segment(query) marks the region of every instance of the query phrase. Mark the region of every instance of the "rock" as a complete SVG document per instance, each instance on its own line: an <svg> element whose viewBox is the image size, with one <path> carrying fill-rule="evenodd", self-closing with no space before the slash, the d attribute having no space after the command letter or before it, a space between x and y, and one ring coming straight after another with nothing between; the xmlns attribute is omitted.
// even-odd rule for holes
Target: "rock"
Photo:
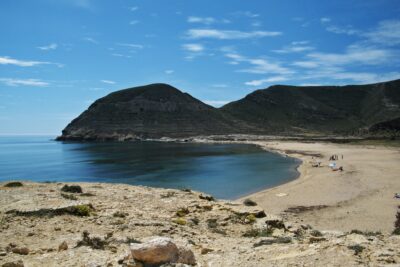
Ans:
<svg viewBox="0 0 400 267"><path fill-rule="evenodd" d="M64 185L61 189L61 191L65 192L74 193L83 193L81 186L77 185L73 185L69 186L70 185Z"/></svg>
<svg viewBox="0 0 400 267"><path fill-rule="evenodd" d="M7 254L7 252L5 251L0 251L0 256L6 256Z"/></svg>
<svg viewBox="0 0 400 267"><path fill-rule="evenodd" d="M63 251L68 249L68 245L66 241L65 241L61 243L58 248L58 251Z"/></svg>
<svg viewBox="0 0 400 267"><path fill-rule="evenodd" d="M285 225L282 219L278 218L267 218L265 222L269 227L274 228L281 229L285 229Z"/></svg>
<svg viewBox="0 0 400 267"><path fill-rule="evenodd" d="M201 250L201 254L204 255L209 253L213 251L213 249L207 248L202 248Z"/></svg>
<svg viewBox="0 0 400 267"><path fill-rule="evenodd" d="M24 264L22 260L18 260L20 261L12 262L5 263L1 266L4 267L24 267Z"/></svg>
<svg viewBox="0 0 400 267"><path fill-rule="evenodd" d="M257 203L254 201L248 198L244 200L243 203L245 206L257 206Z"/></svg>
<svg viewBox="0 0 400 267"><path fill-rule="evenodd" d="M196 262L194 254L190 249L183 247L178 247L179 252L178 253L178 258L177 262L179 263L191 265L196 265Z"/></svg>
<svg viewBox="0 0 400 267"><path fill-rule="evenodd" d="M130 250L133 258L146 264L151 264L155 265L160 264L172 262L177 262L179 256L179 252L178 247L174 244L170 238L162 237L157 237L147 242L140 244L131 244Z"/></svg>
<svg viewBox="0 0 400 267"><path fill-rule="evenodd" d="M263 239L258 242L253 244L253 247L256 247L264 245L279 244L290 243L292 242L292 238L290 237L280 237L278 238L269 238Z"/></svg>
<svg viewBox="0 0 400 267"><path fill-rule="evenodd" d="M13 253L23 255L28 255L29 253L29 249L27 247L23 247L21 248L13 248L12 251Z"/></svg>
<svg viewBox="0 0 400 267"><path fill-rule="evenodd" d="M309 242L311 243L315 243L323 241L326 241L326 238L322 237L318 237L312 236L309 238Z"/></svg>
<svg viewBox="0 0 400 267"><path fill-rule="evenodd" d="M200 194L199 197L201 199L209 201L215 201L215 198L214 197L210 195L206 195Z"/></svg>

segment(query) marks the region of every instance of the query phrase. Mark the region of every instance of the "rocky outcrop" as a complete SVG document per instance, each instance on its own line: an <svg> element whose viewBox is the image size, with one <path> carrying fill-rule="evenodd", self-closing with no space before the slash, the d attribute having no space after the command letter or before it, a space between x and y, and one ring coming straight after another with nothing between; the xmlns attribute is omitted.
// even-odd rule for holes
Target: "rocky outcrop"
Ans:
<svg viewBox="0 0 400 267"><path fill-rule="evenodd" d="M400 236L387 233L354 231L348 233L336 231L319 231L302 222L287 221L279 216L272 215L256 206L246 206L241 203L216 200L197 192L113 184L87 183L79 183L83 192L92 194L76 194L77 200L62 198L64 184L56 183L34 183L24 182L24 187L4 187L5 183L0 184L0 266L161 266L183 266L187 265L208 266L379 266L387 264L395 265L400 263ZM49 216L45 213L38 213L34 216L21 216L12 211L56 210L58 208L90 201L96 209L87 216L77 216L66 213L58 213Z"/></svg>
<svg viewBox="0 0 400 267"><path fill-rule="evenodd" d="M388 122L400 116L400 80L367 85L349 86L312 86L306 87L277 85L262 90L258 90L237 101L232 102L218 109L210 106L167 84L154 84L117 91L106 96L96 101L85 111L65 128L58 140L97 141L117 140L122 141L129 140L166 137L175 138L184 138L202 135L244 134L261 134L302 135L311 133L316 134L367 134L370 127L375 125L371 132L376 128L390 128L394 125L398 128L398 121ZM383 125L378 124L389 121Z"/></svg>

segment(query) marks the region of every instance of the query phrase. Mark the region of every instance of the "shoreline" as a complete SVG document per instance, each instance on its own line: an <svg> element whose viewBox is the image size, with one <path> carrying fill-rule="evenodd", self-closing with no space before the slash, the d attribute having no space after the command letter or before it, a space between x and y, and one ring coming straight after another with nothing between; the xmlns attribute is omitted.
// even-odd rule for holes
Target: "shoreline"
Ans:
<svg viewBox="0 0 400 267"><path fill-rule="evenodd" d="M267 151L274 152L301 160L303 162L297 167L300 174L298 178L277 186L261 190L235 200L242 201L246 198L250 198L258 203L263 209L291 220L298 221L306 221L314 227L321 229L332 229L346 231L357 229L369 231L381 231L388 232L392 230L396 212L399 201L393 198L393 194L400 191L400 182L397 177L400 170L396 163L400 161L400 149L394 148L326 143L307 143L288 141L259 141L253 142ZM327 165L330 154L344 154L344 159L337 160L338 166L344 165L344 172L332 172ZM316 160L322 162L322 167L315 168L311 167L312 155L320 153L322 157ZM292 208L298 208L299 212L287 212ZM380 179L376 181L375 174L379 174Z"/></svg>

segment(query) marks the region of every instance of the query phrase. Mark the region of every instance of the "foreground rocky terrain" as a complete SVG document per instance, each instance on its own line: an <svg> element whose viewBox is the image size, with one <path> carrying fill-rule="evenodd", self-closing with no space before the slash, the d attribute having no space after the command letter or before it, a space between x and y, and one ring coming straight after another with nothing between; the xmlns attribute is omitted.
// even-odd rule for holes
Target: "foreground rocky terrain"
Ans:
<svg viewBox="0 0 400 267"><path fill-rule="evenodd" d="M179 253L185 253L186 258L173 260L201 266L379 266L400 264L400 236L395 235L358 231L346 232L317 230L308 225L283 221L278 217L261 210L256 203L249 201L244 203L214 200L211 196L188 190L172 190L114 184L80 183L76 187L58 183L40 183L22 182L22 184L0 184L0 265L8 266L151 266L147 263L138 261L139 254L155 243L179 248ZM163 257L172 251L162 250L160 254L153 254L152 258ZM182 263L175 263L168 265L186 266ZM150 239L154 243L147 243Z"/></svg>

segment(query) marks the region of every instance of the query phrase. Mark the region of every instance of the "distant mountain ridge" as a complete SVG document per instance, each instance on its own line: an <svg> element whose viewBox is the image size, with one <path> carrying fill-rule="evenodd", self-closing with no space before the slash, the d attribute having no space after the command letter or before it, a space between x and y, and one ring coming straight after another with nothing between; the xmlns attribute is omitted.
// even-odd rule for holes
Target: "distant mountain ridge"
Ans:
<svg viewBox="0 0 400 267"><path fill-rule="evenodd" d="M400 116L400 80L386 82L364 85L334 86L307 86L303 87L295 86L276 85L265 89L257 90L240 100L232 102L218 109L208 105L195 98L167 84L153 84L116 91L96 101L85 111L68 125L57 140L129 140L137 138L186 137L201 135L242 134L269 134L292 135L315 134L337 134L344 135L377 132L398 131L398 120Z"/></svg>

